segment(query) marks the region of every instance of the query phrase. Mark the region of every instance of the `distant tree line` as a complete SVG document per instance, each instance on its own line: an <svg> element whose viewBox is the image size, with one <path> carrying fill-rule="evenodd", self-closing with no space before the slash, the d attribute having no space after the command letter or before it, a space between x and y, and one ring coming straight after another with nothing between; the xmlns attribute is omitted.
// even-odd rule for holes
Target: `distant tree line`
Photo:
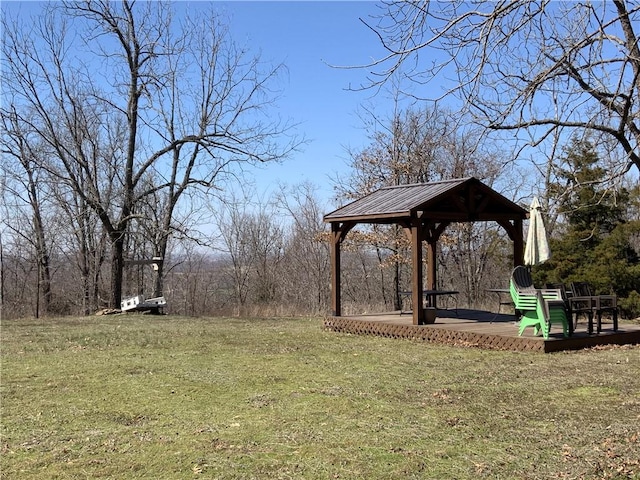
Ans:
<svg viewBox="0 0 640 480"><path fill-rule="evenodd" d="M329 249L322 217L330 208L318 200L312 184L284 188L259 204L247 198L230 199L215 206L211 234L173 235L161 273L146 265L124 266L123 296L142 294L147 297L156 294L157 275L161 274L168 313L191 315L322 315L328 313L330 304ZM635 188L604 186L599 182L601 162L591 143L572 142L559 165L557 181L543 198L553 257L532 270L537 284L583 280L591 282L600 292L619 294L624 317L640 316L640 192ZM67 211L73 206L59 201L55 195L45 195L40 218L35 218L27 198L12 197L12 204L4 206L5 227L1 236L2 317L91 314L109 305L109 237L94 223L94 229L80 230ZM394 227L361 227L348 235L343 254L343 296L345 313L402 309L400 292L410 289L410 250L405 234ZM460 291L459 306L495 309L495 302L486 289L506 286L512 261L510 242L495 224L452 224L446 231L438 254L440 286ZM154 251L153 237L137 222L125 244L125 259L151 258ZM353 177L335 187L344 193L354 179L371 178L357 165L375 150L374 144L353 157ZM49 240L46 263L40 258L40 227ZM374 188L397 182L397 176L382 174ZM436 180L457 174L441 173L427 178L406 178L400 181ZM384 154L367 164L386 170ZM367 190L354 184L349 198ZM477 175L489 182L479 171L469 170L456 175ZM423 159L415 164L427 171L431 167ZM436 154L433 165L443 165ZM401 171L411 170L405 165L396 165ZM401 163L413 157L407 153Z"/></svg>
<svg viewBox="0 0 640 480"><path fill-rule="evenodd" d="M200 204L199 211L212 211L208 233L187 222L171 237L161 272L146 265L124 266L123 295L156 295L159 275L168 304L166 312L187 315L323 315L329 313L330 295L329 249L323 215L333 208L320 202L312 184L283 187L262 202L248 196L229 198L211 205ZM624 317L640 316L640 189L631 182L604 184L601 180L606 164L590 141L572 139L558 159L548 189L540 192L552 250L552 259L532 269L537 284L587 280L601 293L617 293ZM4 316L88 314L108 306L110 251L106 234L95 221L92 229L79 229L69 212L73 206L54 195L43 195L40 218L35 217L28 198L12 195L12 205L5 204L6 223L2 238L2 295ZM451 128L452 111L417 111L408 109L382 123L392 126L384 133L374 132L369 146L351 153L351 174L334 183L341 204L383 186L474 176L495 187L500 187L500 158L495 150L487 151L472 140L473 132ZM403 309L401 292L410 289L410 253L407 237L397 226L361 226L348 234L343 251L343 300L345 313L387 311ZM440 287L459 290L458 306L493 309L497 304L487 289L507 286L512 262L512 245L500 228L487 222L449 225L439 245L438 264ZM125 259L150 258L154 253L154 238L142 222L133 222L125 246ZM48 239L46 263L41 261L39 240L43 232ZM153 203L146 206L144 218L155 218L158 212ZM36 183L37 188L49 188L47 181ZM463 145L475 145L474 149L464 150ZM528 199L519 202L526 208Z"/></svg>
<svg viewBox="0 0 640 480"><path fill-rule="evenodd" d="M87 1L46 4L42 18L13 19L3 14L1 135L2 151L0 254L0 298L3 317L91 314L104 308L117 308L122 297L165 295L169 313L192 315L321 315L330 312L329 252L323 215L333 209L318 200L312 184L285 187L260 202L253 196L228 195L245 182L245 171L256 164L277 161L296 153L302 142L292 134L291 125L273 120L267 113L282 65L268 65L230 40L223 22L214 12L176 25L170 3ZM600 292L617 293L625 317L640 316L640 190L633 166L637 166L637 74L628 75L640 59L630 18L639 11L622 0L595 10L576 4L566 10L581 22L564 31L558 8L524 0L502 10L488 2L472 15L465 14L465 3L453 2L416 11L417 3L385 1L396 23L389 31L379 27L380 38L389 41L391 68L373 82L381 86L410 58L430 46L457 53L487 46L486 57L452 56L451 63L468 57L469 63L458 64L461 85L457 90L467 105L454 110L421 100L403 108L398 100L392 113L380 116L370 109L362 120L371 140L365 147L349 151L349 174L333 180L338 205L385 186L474 176L526 208L533 193L540 196L551 241L553 259L532 269L537 283L588 280ZM393 226L361 226L347 235L342 262L343 313L399 309L410 279L409 246L404 232ZM459 307L496 308L487 289L507 286L512 263L510 242L495 224L451 224L442 236L438 254L439 286L459 290ZM549 154L522 166L487 131L522 131L531 128L533 146L552 140ZM598 52L611 52L621 91L595 90L580 74L605 81ZM556 92L554 110L569 117L536 119L532 102L545 92ZM543 52L526 70L525 50L511 47L525 31ZM446 65L422 70L419 61L410 76L419 85ZM610 27L622 31L620 49L605 49ZM442 31L422 28L445 12L452 21L436 23ZM545 14L556 17L558 31L541 28ZM596 100L596 106L578 123L578 107ZM155 269L127 261L160 257ZM589 51L585 65L575 65L583 48ZM512 25L524 10L523 30ZM475 95L489 84L488 97ZM479 31L489 36L462 35Z"/></svg>

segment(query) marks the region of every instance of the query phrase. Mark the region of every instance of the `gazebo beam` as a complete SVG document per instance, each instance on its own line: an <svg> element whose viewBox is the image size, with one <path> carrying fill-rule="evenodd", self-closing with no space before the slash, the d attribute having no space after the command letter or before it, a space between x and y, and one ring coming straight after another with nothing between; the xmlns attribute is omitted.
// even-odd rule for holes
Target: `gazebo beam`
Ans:
<svg viewBox="0 0 640 480"><path fill-rule="evenodd" d="M513 241L514 247L514 268L524 263L524 248L523 225L523 221L520 219L516 219L514 222L514 228L515 232Z"/></svg>
<svg viewBox="0 0 640 480"><path fill-rule="evenodd" d="M341 316L341 284L340 280L341 274L341 258L340 245L339 224L333 223L331 225L332 230L331 243L331 274L332 316Z"/></svg>
<svg viewBox="0 0 640 480"><path fill-rule="evenodd" d="M437 248L437 241L428 241L427 244L428 245L427 252L427 289L432 290L436 290L437 280L436 258ZM435 297L434 300L435 303Z"/></svg>

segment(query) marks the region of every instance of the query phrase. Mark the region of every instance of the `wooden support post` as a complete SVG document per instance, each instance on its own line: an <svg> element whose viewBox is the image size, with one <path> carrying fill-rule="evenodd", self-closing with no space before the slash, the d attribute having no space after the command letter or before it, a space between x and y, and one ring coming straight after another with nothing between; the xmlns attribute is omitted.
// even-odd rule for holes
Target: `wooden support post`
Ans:
<svg viewBox="0 0 640 480"><path fill-rule="evenodd" d="M436 267L437 241L435 240L431 240L427 242L428 247L427 250L427 290L437 290L437 271ZM437 308L437 296L436 297L434 294L431 307Z"/></svg>
<svg viewBox="0 0 640 480"><path fill-rule="evenodd" d="M427 272L427 289L435 290L437 285L436 259L437 247L437 241L428 241L427 243L428 247L427 252L428 253L427 258L428 271Z"/></svg>
<svg viewBox="0 0 640 480"><path fill-rule="evenodd" d="M439 238L450 223L447 221L443 221L438 223L433 222L429 222L425 225L423 237L427 242L428 247L427 254L427 289L432 290L437 290L437 246ZM432 302L433 307L437 308L437 296L434 296Z"/></svg>
<svg viewBox="0 0 640 480"><path fill-rule="evenodd" d="M341 242L340 225L337 223L332 223L331 226L332 231L331 238L331 274L332 284L331 288L332 296L332 316L341 316L341 284L340 280L341 274L341 259L340 246Z"/></svg>
<svg viewBox="0 0 640 480"><path fill-rule="evenodd" d="M331 265L332 287L332 312L333 316L341 316L341 250L340 245L348 233L355 225L355 223L347 222L344 223L334 222L331 225Z"/></svg>
<svg viewBox="0 0 640 480"><path fill-rule="evenodd" d="M412 277L412 298L413 324L420 325L424 323L423 292L423 277L422 254L422 229L421 222L417 221L411 227L411 240L413 272Z"/></svg>

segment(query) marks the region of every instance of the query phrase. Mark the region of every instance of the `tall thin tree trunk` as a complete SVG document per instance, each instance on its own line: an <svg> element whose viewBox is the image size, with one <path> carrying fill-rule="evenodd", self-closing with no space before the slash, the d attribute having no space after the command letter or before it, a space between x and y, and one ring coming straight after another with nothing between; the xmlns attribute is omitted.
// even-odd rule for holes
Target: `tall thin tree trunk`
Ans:
<svg viewBox="0 0 640 480"><path fill-rule="evenodd" d="M121 305L122 295L122 289L124 257L124 232L116 231L110 234L112 243L111 252L111 291L110 308L119 309Z"/></svg>
<svg viewBox="0 0 640 480"><path fill-rule="evenodd" d="M154 273L155 273L153 295L155 297L159 297L163 295L164 273L164 260L166 255L167 247L167 240L165 237L161 242L161 244L155 253L153 257L159 259L156 264L157 268Z"/></svg>
<svg viewBox="0 0 640 480"><path fill-rule="evenodd" d="M36 317L39 317L40 311L40 292L42 292L43 303L42 309L46 315L49 312L51 299L51 288L50 263L39 200L36 182L34 179L32 170L27 169L27 173L29 181L29 193L30 201L33 212L33 225L35 237L35 242L36 254L38 265L38 286L37 290L38 296L36 307Z"/></svg>
<svg viewBox="0 0 640 480"><path fill-rule="evenodd" d="M4 310L5 298L5 271L3 249L2 236L0 232L0 319Z"/></svg>

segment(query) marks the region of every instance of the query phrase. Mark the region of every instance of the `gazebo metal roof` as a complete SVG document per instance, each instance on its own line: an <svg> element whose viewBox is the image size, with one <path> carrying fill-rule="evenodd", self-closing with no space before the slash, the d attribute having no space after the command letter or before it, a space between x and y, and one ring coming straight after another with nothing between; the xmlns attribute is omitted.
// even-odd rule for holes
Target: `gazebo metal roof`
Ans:
<svg viewBox="0 0 640 480"><path fill-rule="evenodd" d="M423 289L422 266L422 243L426 241L428 248L428 266L427 289L436 289L435 251L438 239L449 224L456 222L496 221L504 228L514 245L513 261L515 266L522 263L523 251L522 225L529 212L473 177L427 183L384 187L350 203L324 216L324 221L331 224L332 236L332 307L334 316L340 316L340 245L350 230L358 223L393 223L403 226L411 240L413 272L412 279L412 299L414 323L419 324L425 319L421 303Z"/></svg>
<svg viewBox="0 0 640 480"><path fill-rule="evenodd" d="M331 212L324 217L324 222L389 223L395 223L417 216L424 216L432 219L454 221L496 220L510 218L526 218L527 211L473 177L426 183L384 187Z"/></svg>

